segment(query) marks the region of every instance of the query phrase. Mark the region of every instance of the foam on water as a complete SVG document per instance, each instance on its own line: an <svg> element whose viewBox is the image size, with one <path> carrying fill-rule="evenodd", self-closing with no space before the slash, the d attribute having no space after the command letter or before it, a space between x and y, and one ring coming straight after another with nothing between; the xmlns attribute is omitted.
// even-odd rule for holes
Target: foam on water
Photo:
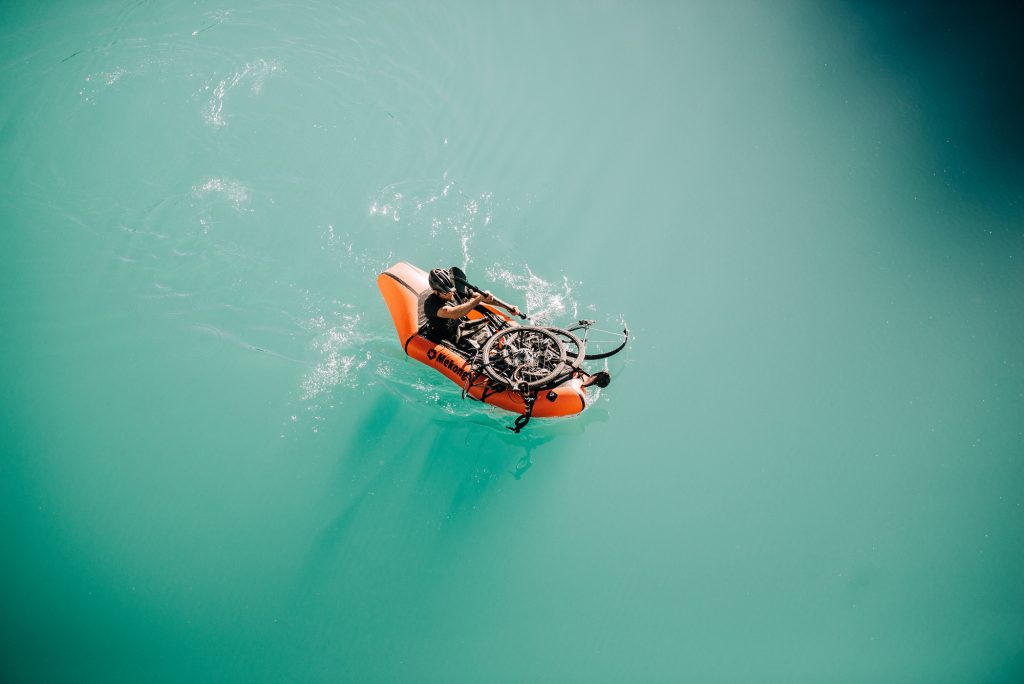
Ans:
<svg viewBox="0 0 1024 684"><path fill-rule="evenodd" d="M494 193L486 191L476 196L470 196L463 192L455 180L449 179L447 172L435 182L428 179L403 181L391 184L381 190L368 209L369 215L398 223L404 220L416 231L420 240L430 240L444 244L446 238L455 237L462 256L462 267L467 266L471 261L471 243L477 233L490 234L487 230L492 221L495 208Z"/></svg>
<svg viewBox="0 0 1024 684"><path fill-rule="evenodd" d="M359 328L360 316L356 314L343 314L338 322L330 325L322 315L308 321L308 327L318 333L312 344L322 357L312 372L306 375L302 382L303 400L308 401L347 383L348 387L353 388L359 386L354 372L364 369L373 356L364 348L365 339L357 336Z"/></svg>
<svg viewBox="0 0 1024 684"><path fill-rule="evenodd" d="M221 196L227 200L233 208L239 211L245 211L250 198L248 189L239 181L226 178L211 178L204 183L193 186L192 192L196 198L205 198L211 195Z"/></svg>
<svg viewBox="0 0 1024 684"><path fill-rule="evenodd" d="M524 311L535 325L554 324L555 320L567 318L577 319L580 304L573 298L573 287L568 277L563 274L558 282L547 281L533 272L529 265L524 264L519 272L514 272L505 265L493 264L484 271L492 281L501 283L517 292L525 303Z"/></svg>
<svg viewBox="0 0 1024 684"><path fill-rule="evenodd" d="M260 58L246 64L229 76L219 80L215 86L208 82L202 90L211 92L207 106L203 113L203 117L207 124L216 128L222 128L228 126L228 118L224 111L224 106L229 94L240 86L247 87L251 95L256 96L260 95L266 82L273 74L283 71L282 65L276 61Z"/></svg>

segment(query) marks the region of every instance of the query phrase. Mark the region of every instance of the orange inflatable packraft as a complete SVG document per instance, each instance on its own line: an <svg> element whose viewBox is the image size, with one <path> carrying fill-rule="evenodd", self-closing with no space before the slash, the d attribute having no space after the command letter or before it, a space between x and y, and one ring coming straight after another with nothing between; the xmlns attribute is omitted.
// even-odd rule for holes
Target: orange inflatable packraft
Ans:
<svg viewBox="0 0 1024 684"><path fill-rule="evenodd" d="M400 261L377 276L377 283L391 314L400 343L409 356L441 373L464 390L465 394L473 398L521 415L527 413L526 401L520 393L502 386L495 386L484 373L474 372L469 354L447 342L435 343L420 333L423 323L422 302L430 293L427 271ZM533 403L531 415L539 418L568 416L580 413L586 406L586 392L578 372L557 385L539 391ZM504 313L489 305L483 305L489 312L514 325ZM473 310L467 317L471 319L482 318L484 314Z"/></svg>

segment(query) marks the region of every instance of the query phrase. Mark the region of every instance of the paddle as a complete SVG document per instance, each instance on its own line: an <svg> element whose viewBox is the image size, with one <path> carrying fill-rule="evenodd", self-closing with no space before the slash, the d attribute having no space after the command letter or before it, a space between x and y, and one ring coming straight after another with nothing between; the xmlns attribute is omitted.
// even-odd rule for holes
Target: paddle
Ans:
<svg viewBox="0 0 1024 684"><path fill-rule="evenodd" d="M456 285L457 289L461 288L463 292L467 289L478 292L484 292L481 289L469 283L464 272L456 266L452 266L451 269ZM491 295L493 303L504 308L510 312L516 308ZM528 317L520 311L519 317L526 320Z"/></svg>

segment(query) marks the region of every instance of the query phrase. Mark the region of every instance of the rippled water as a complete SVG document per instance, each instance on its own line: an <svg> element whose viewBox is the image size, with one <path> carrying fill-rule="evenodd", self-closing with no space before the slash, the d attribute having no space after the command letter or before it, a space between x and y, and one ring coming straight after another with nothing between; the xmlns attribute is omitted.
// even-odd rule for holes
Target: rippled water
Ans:
<svg viewBox="0 0 1024 684"><path fill-rule="evenodd" d="M984 120L938 53L922 56L899 38L906 25L877 5L781 3L213 3L10 3L0 8L0 192L3 389L0 476L3 553L1 679L13 681L1017 681L1024 668L1023 552L1022 177L1009 148L1001 159L976 132ZM633 343L609 365L615 381L579 419L532 422L522 436L508 433L509 415L461 400L459 388L404 356L373 279L399 259L426 267L456 264L544 322L631 326Z"/></svg>

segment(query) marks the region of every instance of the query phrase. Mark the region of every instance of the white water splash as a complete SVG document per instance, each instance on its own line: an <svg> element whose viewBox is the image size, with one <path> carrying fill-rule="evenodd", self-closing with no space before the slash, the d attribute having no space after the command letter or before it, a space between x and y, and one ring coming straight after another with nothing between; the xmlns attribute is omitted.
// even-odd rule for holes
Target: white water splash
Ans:
<svg viewBox="0 0 1024 684"><path fill-rule="evenodd" d="M491 281L503 283L506 287L521 293L521 299L525 304L525 311L534 324L547 324L559 318L568 317L574 319L578 317L579 304L573 297L573 285L564 274L561 284L547 281L534 273L528 265L524 266L526 274L516 273L496 264L485 271Z"/></svg>
<svg viewBox="0 0 1024 684"><path fill-rule="evenodd" d="M376 200L372 203L369 209L370 216L379 216L387 218L397 222L401 220L401 215L400 210L403 197L402 193L398 192L392 192L388 198L383 194Z"/></svg>
<svg viewBox="0 0 1024 684"><path fill-rule="evenodd" d="M105 72L86 77L86 81L96 80L107 86L111 86L119 81L128 73L126 69L120 67L110 72Z"/></svg>
<svg viewBox="0 0 1024 684"><path fill-rule="evenodd" d="M264 85L271 75L283 69L278 62L259 59L246 65L231 76L221 80L213 89L206 109L203 115L206 122L215 127L224 127L228 124L223 112L225 100L228 94L239 85L248 85L253 95L259 95L262 91ZM208 84L203 90L210 90L212 86Z"/></svg>
<svg viewBox="0 0 1024 684"><path fill-rule="evenodd" d="M93 73L86 76L83 87L78 91L83 102L90 104L96 104L98 98L103 91L112 87L119 83L127 76L133 76L141 73L151 65L148 61L129 69L120 66L112 70Z"/></svg>
<svg viewBox="0 0 1024 684"><path fill-rule="evenodd" d="M250 198L248 189L237 180L214 177L199 185L193 186L192 190L194 197L203 198L213 194L222 195L237 211L243 211Z"/></svg>
<svg viewBox="0 0 1024 684"><path fill-rule="evenodd" d="M341 316L341 322L330 327L323 316L314 317L308 321L309 326L321 331L314 342L314 347L321 357L314 369L304 377L302 382L303 400L307 401L315 398L334 387L343 384L355 387L355 373L365 367L372 358L371 353L363 348L363 341L359 334L359 324L361 317L358 313Z"/></svg>
<svg viewBox="0 0 1024 684"><path fill-rule="evenodd" d="M479 228L490 226L493 219L493 193L485 192L475 197L463 193L454 180L449 179L446 172L439 181L417 180L391 184L383 189L369 207L368 213L372 217L379 217L395 222L404 222L417 229L427 230L432 239L442 239L448 236L454 236L463 255L463 264L471 262L470 245Z"/></svg>

